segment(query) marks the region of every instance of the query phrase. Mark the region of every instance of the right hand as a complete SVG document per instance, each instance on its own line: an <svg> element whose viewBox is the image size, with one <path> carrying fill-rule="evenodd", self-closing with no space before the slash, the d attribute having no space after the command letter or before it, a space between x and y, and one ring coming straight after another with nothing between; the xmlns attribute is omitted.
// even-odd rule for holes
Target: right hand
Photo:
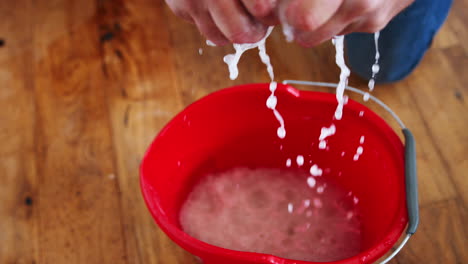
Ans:
<svg viewBox="0 0 468 264"><path fill-rule="evenodd" d="M171 9L180 16L196 24L200 31L210 40L218 45L223 45L229 42L238 43L251 43L259 41L265 34L268 25L278 24L280 19L292 27L295 41L304 46L308 47L317 45L332 38L333 36L347 34L353 32L366 32L371 33L379 31L385 27L389 21L414 0L166 0Z"/></svg>
<svg viewBox="0 0 468 264"><path fill-rule="evenodd" d="M201 33L209 40L213 42L217 45L224 45L230 43L253 43L262 39L266 33L268 25L275 24L277 22L272 15L275 5L276 0L179 0L166 0L166 2L175 14L196 25Z"/></svg>

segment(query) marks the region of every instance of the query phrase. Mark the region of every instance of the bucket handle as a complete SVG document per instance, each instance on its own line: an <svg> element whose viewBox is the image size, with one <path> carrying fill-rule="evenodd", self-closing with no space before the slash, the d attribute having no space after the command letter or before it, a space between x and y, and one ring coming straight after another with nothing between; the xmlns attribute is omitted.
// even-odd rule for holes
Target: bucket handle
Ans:
<svg viewBox="0 0 468 264"><path fill-rule="evenodd" d="M408 220L409 219L405 237L397 248L386 258L379 264L386 264L398 254L408 241L411 236L416 232L419 222L419 207L418 196L417 173L416 153L415 140L413 135L394 111L379 99L371 95L368 97L384 109L394 118L401 128L405 138L405 178ZM337 83L318 82L294 80L284 80L282 84L292 84L312 86L337 88ZM365 96L366 93L356 88L347 85L345 89Z"/></svg>

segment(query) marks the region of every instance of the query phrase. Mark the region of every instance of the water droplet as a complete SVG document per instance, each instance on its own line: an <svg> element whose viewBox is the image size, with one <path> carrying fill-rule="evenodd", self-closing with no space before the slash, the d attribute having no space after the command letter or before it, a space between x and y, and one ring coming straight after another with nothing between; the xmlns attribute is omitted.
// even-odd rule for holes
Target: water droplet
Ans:
<svg viewBox="0 0 468 264"><path fill-rule="evenodd" d="M284 128L283 127L279 127L277 130L277 133L278 137L282 139L285 138L286 134L286 132Z"/></svg>
<svg viewBox="0 0 468 264"><path fill-rule="evenodd" d="M379 72L380 68L380 67L377 63L373 65L372 68L372 72L375 74Z"/></svg>
<svg viewBox="0 0 468 264"><path fill-rule="evenodd" d="M269 109L275 109L277 104L277 97L273 95L270 95L267 100L266 104Z"/></svg>
<svg viewBox="0 0 468 264"><path fill-rule="evenodd" d="M316 180L312 177L308 177L307 179L307 183L310 188L314 188L316 184Z"/></svg>
<svg viewBox="0 0 468 264"><path fill-rule="evenodd" d="M298 155L296 159L296 162L298 166L302 166L304 163L304 157L302 155Z"/></svg>
<svg viewBox="0 0 468 264"><path fill-rule="evenodd" d="M364 98L363 96L364 101L368 102L367 101L369 100L370 96L370 94L366 92L364 95Z"/></svg>

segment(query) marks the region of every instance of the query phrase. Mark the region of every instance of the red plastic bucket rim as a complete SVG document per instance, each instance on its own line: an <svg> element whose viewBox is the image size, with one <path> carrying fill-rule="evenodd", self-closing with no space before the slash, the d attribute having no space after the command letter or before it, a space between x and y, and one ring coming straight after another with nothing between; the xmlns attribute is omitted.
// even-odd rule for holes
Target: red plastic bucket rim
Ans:
<svg viewBox="0 0 468 264"><path fill-rule="evenodd" d="M192 237L170 222L161 207L151 207L150 199L155 200L154 193L151 192L151 186L146 185L145 180L144 166L148 156L155 143L161 135L165 133L166 129L183 117L184 113L200 104L236 90L264 89L265 83L255 83L253 84L246 84L229 87L213 92L187 106L183 111L179 113L170 121L166 125L157 135L144 155L143 160L140 166L140 185L144 200L148 207L151 214L161 229L173 240L177 240L182 242L180 246L187 250L187 245L196 250L221 257L228 257L236 259L238 261L246 261L264 263L284 263L286 260L289 263L301 264L324 263L322 262L310 262L287 259L267 254L232 250L223 248L209 244ZM379 258L389 251L381 245L391 240L395 243L404 231L408 220L405 206L400 206L392 221L391 228L383 238L373 246L355 256L342 260L330 262L336 264L363 263L368 259ZM389 134L401 143L401 141L390 126L379 116L374 112L365 106L350 99L346 107L350 109L364 108L367 111L365 116L373 122L380 123L389 130ZM286 91L289 95L306 100L312 98L315 93L324 93L322 92L300 90L287 84L282 84L278 83L277 91ZM320 100L324 102L336 102L334 97L321 97ZM317 102L317 97L313 99Z"/></svg>

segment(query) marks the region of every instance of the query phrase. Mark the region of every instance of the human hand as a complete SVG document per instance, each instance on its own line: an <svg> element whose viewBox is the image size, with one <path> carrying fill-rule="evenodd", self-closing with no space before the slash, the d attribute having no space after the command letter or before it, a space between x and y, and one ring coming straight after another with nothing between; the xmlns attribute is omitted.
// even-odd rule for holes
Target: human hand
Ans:
<svg viewBox="0 0 468 264"><path fill-rule="evenodd" d="M175 14L196 25L201 33L209 40L213 42L217 45L223 45L230 42L235 43L254 43L263 38L266 33L268 24L276 24L273 15L273 9L276 5L276 0L201 0L165 0L168 5Z"/></svg>
<svg viewBox="0 0 468 264"><path fill-rule="evenodd" d="M210 40L219 46L229 42L240 43L250 43L258 41L264 36L267 26L281 22L290 26L293 30L294 40L300 44L308 47L317 45L337 35L347 34L353 32L365 32L372 33L383 29L393 17L415 0L165 0L173 11L180 16L196 24L200 31Z"/></svg>
<svg viewBox="0 0 468 264"><path fill-rule="evenodd" d="M282 21L292 27L295 41L304 46L308 47L317 45L332 38L333 36L348 34L354 32L360 32L373 33L382 30L390 21L395 16L415 0L286 0L280 4L279 14L282 16Z"/></svg>

